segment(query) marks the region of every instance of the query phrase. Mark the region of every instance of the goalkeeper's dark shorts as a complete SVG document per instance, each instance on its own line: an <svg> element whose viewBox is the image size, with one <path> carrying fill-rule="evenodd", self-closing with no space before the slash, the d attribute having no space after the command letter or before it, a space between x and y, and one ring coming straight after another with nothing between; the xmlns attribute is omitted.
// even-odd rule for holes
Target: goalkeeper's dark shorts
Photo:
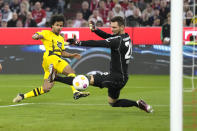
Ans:
<svg viewBox="0 0 197 131"><path fill-rule="evenodd" d="M120 77L122 75L116 74L112 74L114 75L107 73L98 73L94 75L93 74L94 80L94 86L101 87L99 88L104 88L104 87L108 88L108 96L112 98L112 99L116 99L119 98L120 92L120 90L124 87L128 80L128 76L126 76L125 74L124 79Z"/></svg>

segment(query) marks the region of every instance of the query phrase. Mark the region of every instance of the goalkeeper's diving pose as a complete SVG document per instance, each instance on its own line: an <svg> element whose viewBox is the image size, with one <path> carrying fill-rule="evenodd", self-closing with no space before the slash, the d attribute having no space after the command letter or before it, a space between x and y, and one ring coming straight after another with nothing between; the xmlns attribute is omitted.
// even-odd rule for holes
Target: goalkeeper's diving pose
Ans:
<svg viewBox="0 0 197 131"><path fill-rule="evenodd" d="M102 40L94 41L96 40L82 41L79 42L74 40L70 43L76 46L80 46L99 47L106 47L111 49L111 53L110 72L108 73L98 73L94 75L87 76L89 79L91 85L102 88L108 88L108 103L113 107L132 107L134 106L139 108L149 113L153 111L152 107L144 102L143 100L133 101L135 100L123 99L119 99L120 92L121 90L126 84L127 83L129 74L128 73L128 65L130 61L132 52L132 45L130 37L126 32L125 34L125 26L124 19L121 17L117 16L111 19L111 29L113 33L114 34L109 34L104 32L101 30L96 28L93 22L90 22L89 26L90 26L91 31L95 33L99 36L105 39L106 40ZM73 85L72 84L73 77L65 77L55 76L57 77L50 77L55 79L53 80ZM51 76L55 75L53 73L49 75Z"/></svg>

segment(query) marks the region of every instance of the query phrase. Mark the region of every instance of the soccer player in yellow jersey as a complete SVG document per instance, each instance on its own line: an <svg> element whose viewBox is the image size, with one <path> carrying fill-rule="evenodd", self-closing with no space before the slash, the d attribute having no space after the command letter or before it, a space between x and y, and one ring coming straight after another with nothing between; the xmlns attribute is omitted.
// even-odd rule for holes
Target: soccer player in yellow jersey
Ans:
<svg viewBox="0 0 197 131"><path fill-rule="evenodd" d="M64 42L64 38L60 33L61 29L63 28L64 22L64 17L61 15L53 15L50 22L52 30L42 30L41 32L37 32L31 37L35 40L41 40L44 45L46 50L44 53L42 66L44 70L44 83L41 87L33 89L33 90L24 94L18 94L13 100L13 102L19 102L24 99L40 95L49 92L52 87L53 87L54 83L50 81L50 77L51 72L55 71L58 73L63 74L67 76L74 77L76 76L74 71L70 66L65 60L61 59L61 55L63 57L71 58L75 58L79 59L81 55L76 53L72 54L65 51ZM71 87L73 92L73 96L75 100L81 97L85 97L89 95L89 92L80 92L76 90L72 85Z"/></svg>

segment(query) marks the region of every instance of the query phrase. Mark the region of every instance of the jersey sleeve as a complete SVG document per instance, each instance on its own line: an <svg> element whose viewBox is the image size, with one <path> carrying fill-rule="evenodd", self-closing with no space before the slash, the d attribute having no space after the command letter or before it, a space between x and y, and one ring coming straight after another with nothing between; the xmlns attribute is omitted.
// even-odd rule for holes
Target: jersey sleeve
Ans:
<svg viewBox="0 0 197 131"><path fill-rule="evenodd" d="M82 41L79 43L79 46L83 46L96 47L105 47L115 49L119 47L118 44L119 46L120 40L118 35L117 37L113 37L107 38L109 39L94 41L96 40Z"/></svg>
<svg viewBox="0 0 197 131"><path fill-rule="evenodd" d="M46 39L47 35L47 30L41 30L43 31L36 32L36 34L41 35L45 38L42 39Z"/></svg>
<svg viewBox="0 0 197 131"><path fill-rule="evenodd" d="M113 35L107 33L99 29L96 29L95 32L96 34L104 39L106 39L113 36Z"/></svg>

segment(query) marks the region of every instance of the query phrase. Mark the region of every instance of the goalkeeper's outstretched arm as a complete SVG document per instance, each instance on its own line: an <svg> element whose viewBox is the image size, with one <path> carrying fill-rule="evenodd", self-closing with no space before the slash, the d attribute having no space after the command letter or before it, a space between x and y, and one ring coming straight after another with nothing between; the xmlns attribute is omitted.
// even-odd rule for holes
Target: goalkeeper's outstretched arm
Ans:
<svg viewBox="0 0 197 131"><path fill-rule="evenodd" d="M113 36L113 35L107 33L97 28L96 27L95 23L92 21L89 22L89 27L91 31L96 33L96 34L104 39L106 39Z"/></svg>
<svg viewBox="0 0 197 131"><path fill-rule="evenodd" d="M86 41L81 41L76 43L75 45L80 46L94 47L105 47L109 48L110 47L109 43L105 40L97 40L99 41L93 40L90 40Z"/></svg>
<svg viewBox="0 0 197 131"><path fill-rule="evenodd" d="M107 33L97 28L94 32L99 36L103 38L104 39L106 39L113 36L113 35Z"/></svg>

